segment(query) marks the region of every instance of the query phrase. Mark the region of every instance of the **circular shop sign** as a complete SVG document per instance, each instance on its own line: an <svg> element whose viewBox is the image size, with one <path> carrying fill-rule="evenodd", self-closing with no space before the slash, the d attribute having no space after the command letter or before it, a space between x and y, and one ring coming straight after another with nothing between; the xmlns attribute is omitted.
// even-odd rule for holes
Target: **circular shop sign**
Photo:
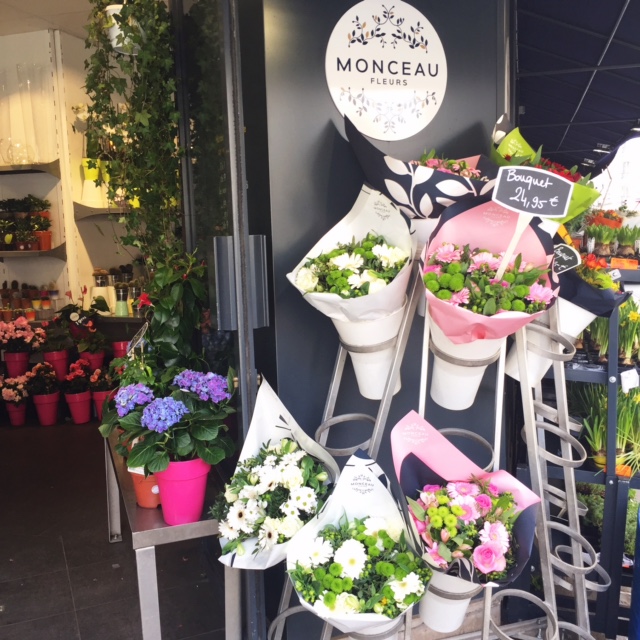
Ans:
<svg viewBox="0 0 640 640"><path fill-rule="evenodd" d="M428 20L417 9L401 1L392 5L373 0L363 0L347 11L337 23L331 35L326 52L325 69L328 86L333 100L340 113L347 116L363 134L376 139L389 141L406 139L418 133L431 122L440 108L446 91L447 77L446 56L438 34Z"/></svg>

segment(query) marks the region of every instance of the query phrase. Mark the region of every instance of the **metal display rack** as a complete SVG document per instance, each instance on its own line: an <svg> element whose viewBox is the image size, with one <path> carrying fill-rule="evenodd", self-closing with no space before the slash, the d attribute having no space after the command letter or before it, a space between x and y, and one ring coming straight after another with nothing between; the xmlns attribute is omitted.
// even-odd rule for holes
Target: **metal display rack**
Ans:
<svg viewBox="0 0 640 640"><path fill-rule="evenodd" d="M574 470L586 461L586 451L572 433L579 426L568 418L564 369L564 362L572 358L575 350L569 341L558 333L557 311L553 306L549 313L551 329L533 324L519 330L516 335L516 342L524 419L523 436L527 443L532 490L543 499L536 525L536 536L542 573L544 601L526 592L515 589L503 589L494 594L491 586L484 588L483 622L481 630L460 637L487 640L492 637L509 638L508 634L541 633L545 627L547 640L557 640L562 629L587 640L591 639L588 600L588 591L605 591L610 583L607 573L598 563L595 552L587 540L579 534L582 508L576 497L576 480ZM333 416L348 352L356 349L341 342L339 347L321 424L314 437L334 456L349 456L359 448L366 449L372 459L377 458L393 394L414 316L423 291L418 264L415 264L410 287L410 295L395 346L394 357L376 417L358 413ZM529 380L528 359L530 352L553 359L557 407L543 404L540 385L535 390ZM491 618L491 609L505 597L522 599L534 604L542 614L533 619L500 627ZM373 426L371 437L367 441L351 447L337 449L326 447L329 431L334 426L355 420L372 422ZM503 345L499 356L496 377L494 449L494 468L497 468L501 444L505 349ZM269 627L268 640L281 640L287 616L306 610L301 606L289 606L293 590L289 580L284 585L277 616ZM575 623L558 621L556 602L556 584L571 592L575 600ZM429 322L425 319L419 406L421 415L425 414L429 349ZM404 640L410 640L412 631L412 615L410 609L397 623ZM543 333L553 345L550 351L543 350L526 337L532 333ZM559 488L549 482L549 467L560 468L564 487ZM547 449L548 433L560 441L561 455ZM325 622L319 640L330 640L333 627ZM570 544L556 544L557 537L569 538ZM596 583L586 578L594 572L599 576ZM351 636L373 640L375 636ZM375 345L366 350L377 350Z"/></svg>

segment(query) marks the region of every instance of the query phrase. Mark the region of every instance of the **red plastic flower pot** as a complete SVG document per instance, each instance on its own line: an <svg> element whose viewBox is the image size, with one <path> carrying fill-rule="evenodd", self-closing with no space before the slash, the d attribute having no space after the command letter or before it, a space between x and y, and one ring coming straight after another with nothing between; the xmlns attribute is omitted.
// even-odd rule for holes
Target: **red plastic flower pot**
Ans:
<svg viewBox="0 0 640 640"><path fill-rule="evenodd" d="M4 357L8 377L12 378L24 375L27 371L29 367L29 359L30 355L28 352L10 353L5 352Z"/></svg>
<svg viewBox="0 0 640 640"><path fill-rule="evenodd" d="M114 358L120 358L126 356L127 351L128 341L119 341L115 342L112 342L112 346Z"/></svg>
<svg viewBox="0 0 640 640"><path fill-rule="evenodd" d="M91 416L91 392L89 391L72 394L65 394L65 398L70 410L72 419L76 425L89 423Z"/></svg>
<svg viewBox="0 0 640 640"><path fill-rule="evenodd" d="M116 392L113 390L108 390L104 391L92 391L92 398L94 405L96 416L99 422L102 422L103 406L105 401L112 396Z"/></svg>
<svg viewBox="0 0 640 640"><path fill-rule="evenodd" d="M44 361L51 364L55 371L57 381L62 382L67 374L68 373L69 355L68 350L61 350L57 351L44 352L43 357Z"/></svg>
<svg viewBox="0 0 640 640"><path fill-rule="evenodd" d="M159 493L159 489L157 480L153 474L146 477L142 474L131 472L137 504L142 508L155 509L161 504L161 499Z"/></svg>
<svg viewBox="0 0 640 640"><path fill-rule="evenodd" d="M24 426L26 419L26 411L27 407L26 402L18 405L8 402L6 406L11 426L17 427Z"/></svg>
<svg viewBox="0 0 640 640"><path fill-rule="evenodd" d="M95 353L84 352L80 354L80 357L87 360L90 364L91 371L94 371L103 367L105 355L104 350L99 352Z"/></svg>
<svg viewBox="0 0 640 640"><path fill-rule="evenodd" d="M42 394L32 396L38 417L39 422L41 426L51 426L57 424L60 393L61 392L57 391L51 394Z"/></svg>

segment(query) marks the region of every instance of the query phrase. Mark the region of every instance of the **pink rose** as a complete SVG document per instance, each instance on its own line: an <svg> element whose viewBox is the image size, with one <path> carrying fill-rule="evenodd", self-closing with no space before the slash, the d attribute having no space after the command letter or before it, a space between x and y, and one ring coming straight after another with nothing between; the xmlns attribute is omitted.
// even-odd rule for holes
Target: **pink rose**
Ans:
<svg viewBox="0 0 640 640"><path fill-rule="evenodd" d="M476 504L481 514L481 515L485 515L490 511L492 507L492 503L491 499L488 495L484 494L480 494L475 496Z"/></svg>
<svg viewBox="0 0 640 640"><path fill-rule="evenodd" d="M499 545L495 543L491 542L476 547L473 552L473 564L482 574L489 574L495 572L501 572L505 570L506 566L506 558L502 553Z"/></svg>

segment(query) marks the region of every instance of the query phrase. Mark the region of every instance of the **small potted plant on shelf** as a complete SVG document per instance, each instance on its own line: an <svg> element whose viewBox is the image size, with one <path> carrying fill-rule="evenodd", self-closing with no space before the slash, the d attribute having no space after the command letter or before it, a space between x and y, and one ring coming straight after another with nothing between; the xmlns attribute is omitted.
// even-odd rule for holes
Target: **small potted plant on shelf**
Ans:
<svg viewBox="0 0 640 640"><path fill-rule="evenodd" d="M30 220L27 218L22 218L20 219L16 219L15 224L15 231L16 249L20 251L36 249L36 238L30 224Z"/></svg>
<svg viewBox="0 0 640 640"><path fill-rule="evenodd" d="M50 214L51 202L45 198L39 198L29 193L23 201L26 209L30 214L36 214L41 217L50 218Z"/></svg>
<svg viewBox="0 0 640 640"><path fill-rule="evenodd" d="M31 375L27 384L30 395L33 399L39 422L41 426L51 426L57 423L59 401L60 393L59 388L59 384L54 367L46 361L35 365L31 370Z"/></svg>
<svg viewBox="0 0 640 640"><path fill-rule="evenodd" d="M50 229L51 225L51 221L48 217L44 217L40 215L32 215L30 218L31 228L38 242L38 249L41 251L49 251L52 247L52 233Z"/></svg>
<svg viewBox="0 0 640 640"><path fill-rule="evenodd" d="M0 250L3 251L13 250L14 233L13 233L15 225L14 221L11 219L0 219Z"/></svg>

